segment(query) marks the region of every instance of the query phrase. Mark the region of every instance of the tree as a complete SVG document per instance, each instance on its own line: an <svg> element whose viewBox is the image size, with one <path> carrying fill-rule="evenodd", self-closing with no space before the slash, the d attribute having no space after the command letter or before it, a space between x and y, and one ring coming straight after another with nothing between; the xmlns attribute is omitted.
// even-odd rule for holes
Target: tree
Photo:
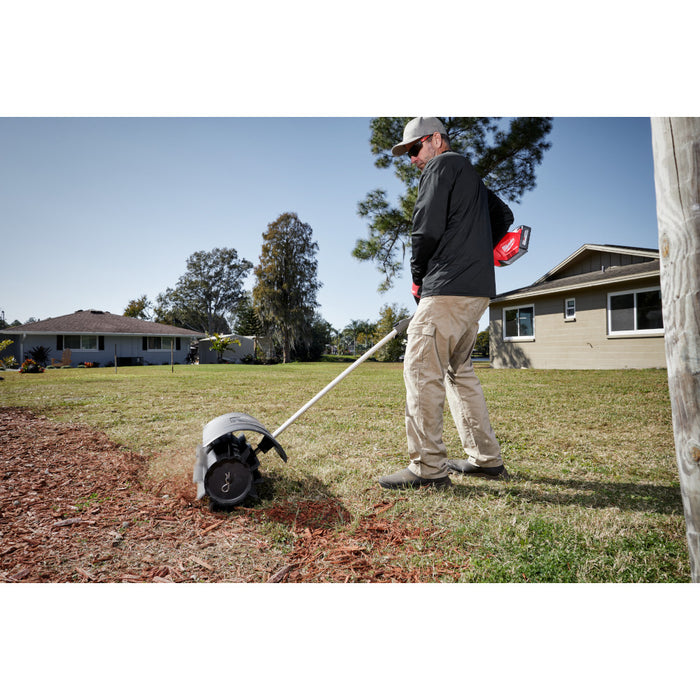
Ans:
<svg viewBox="0 0 700 700"><path fill-rule="evenodd" d="M359 351L363 353L373 345L375 341L376 331L376 324L367 320L362 322L358 329L356 339Z"/></svg>
<svg viewBox="0 0 700 700"><path fill-rule="evenodd" d="M217 359L218 363L222 363L223 359L223 353L232 345L236 345L241 346L241 341L228 336L223 336L215 332L214 337L210 339L210 349L217 352Z"/></svg>
<svg viewBox="0 0 700 700"><path fill-rule="evenodd" d="M681 493L686 522L686 533L690 556L691 580L700 583L700 439L700 375L698 371L700 352L700 210L698 206L698 184L700 177L700 118L651 118L658 227L663 320L673 427Z"/></svg>
<svg viewBox="0 0 700 700"><path fill-rule="evenodd" d="M320 359L331 339L332 328L330 324L323 319L320 315L315 314L311 322L304 331L305 342L298 345L292 352L293 358L298 361L316 361Z"/></svg>
<svg viewBox="0 0 700 700"><path fill-rule="evenodd" d="M474 355L488 357L490 352L489 343L489 331L487 328L486 330L479 332L477 336L473 352Z"/></svg>
<svg viewBox="0 0 700 700"><path fill-rule="evenodd" d="M235 321L233 325L233 331L239 335L248 336L260 336L263 332L263 325L255 310L251 292L246 292L244 295L237 308Z"/></svg>
<svg viewBox="0 0 700 700"><path fill-rule="evenodd" d="M123 313L123 316L133 318L137 318L145 320L150 320L151 316L150 310L153 308L153 304L148 300L147 295L143 295L137 299L129 301Z"/></svg>
<svg viewBox="0 0 700 700"><path fill-rule="evenodd" d="M452 150L466 155L489 188L504 200L518 203L525 192L535 187L535 167L541 162L544 152L552 145L545 140L552 127L552 118L516 118L512 119L488 118L440 117L449 135ZM372 261L384 276L378 291L386 291L392 286L394 279L401 271L405 254L410 244L411 225L420 172L407 158L396 158L391 155L391 147L402 140L404 126L410 118L402 117L371 119L371 152L376 155L375 166L384 170L392 166L395 174L406 187L405 193L401 195L397 206L391 206L384 190L378 189L371 192L358 205L358 215L369 220L369 236L358 240L351 254L361 260Z"/></svg>
<svg viewBox="0 0 700 700"><path fill-rule="evenodd" d="M229 333L230 329L224 315L233 313L243 296L242 286L246 276L253 266L251 262L239 257L235 248L215 248L210 251L198 251L191 255L186 261L187 271L179 279L175 289L167 288L165 292L157 296L155 310L155 321L186 327L212 335L217 332Z"/></svg>
<svg viewBox="0 0 700 700"><path fill-rule="evenodd" d="M369 330L373 331L374 329L373 325L367 320L356 320L352 319L343 330L343 334L349 342L346 341L346 345L352 348L352 354L358 354L357 349L358 339L367 337Z"/></svg>
<svg viewBox="0 0 700 700"><path fill-rule="evenodd" d="M282 346L283 363L289 362L293 348L305 340L304 331L312 322L317 304L316 295L321 286L317 278L317 258L318 244L312 240L312 230L309 225L300 221L296 213L283 214L270 224L263 236L263 245L259 263L254 272L257 279L253 292L255 308L268 334Z"/></svg>
<svg viewBox="0 0 700 700"><path fill-rule="evenodd" d="M396 304L384 305L380 310L380 318L376 325L377 335L383 338L393 330L394 325L401 320L410 317L408 310L404 307L400 307ZM404 354L406 341L405 333L398 335L377 351L377 359L381 361L393 362L399 361L400 357Z"/></svg>

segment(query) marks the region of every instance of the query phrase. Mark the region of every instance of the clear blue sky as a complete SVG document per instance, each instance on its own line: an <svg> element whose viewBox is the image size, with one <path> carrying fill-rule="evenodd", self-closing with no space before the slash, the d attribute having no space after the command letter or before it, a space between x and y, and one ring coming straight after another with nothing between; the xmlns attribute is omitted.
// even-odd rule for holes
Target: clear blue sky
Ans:
<svg viewBox="0 0 700 700"><path fill-rule="evenodd" d="M3 273L0 277L0 306L8 322L61 315L89 307L121 314L129 300L146 293L151 300L177 281L191 252L225 246L235 248L241 256L257 264L266 226L284 212L293 211L311 227L319 246L320 314L337 329L354 319L377 320L382 304L395 302L413 309L408 273L388 293L376 292L381 277L371 263L358 262L350 255L356 239L366 234L367 223L357 215L357 203L372 189L383 186L393 200L402 188L390 171L376 169L369 148L369 118L239 118L5 118L0 120L0 197ZM528 223L533 229L530 253L511 268L495 270L499 293L533 282L586 242L658 247L650 126L648 118L555 118L551 146L537 172L537 187L513 207L517 223ZM246 286L253 287L252 272Z"/></svg>

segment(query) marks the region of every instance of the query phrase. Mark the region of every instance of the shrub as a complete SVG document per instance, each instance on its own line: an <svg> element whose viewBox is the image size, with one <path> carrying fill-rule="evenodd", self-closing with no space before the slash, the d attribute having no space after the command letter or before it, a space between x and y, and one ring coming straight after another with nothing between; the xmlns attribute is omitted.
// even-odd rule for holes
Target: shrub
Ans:
<svg viewBox="0 0 700 700"><path fill-rule="evenodd" d="M0 369L12 369L16 367L17 363L15 357L11 355L7 355L9 356L0 357Z"/></svg>
<svg viewBox="0 0 700 700"><path fill-rule="evenodd" d="M27 353L29 357L42 367L45 367L50 361L50 356L52 351L51 347L41 346L42 345L34 347Z"/></svg>
<svg viewBox="0 0 700 700"><path fill-rule="evenodd" d="M44 372L44 368L40 366L37 362L30 358L25 360L20 369L20 373L40 373Z"/></svg>
<svg viewBox="0 0 700 700"><path fill-rule="evenodd" d="M16 361L13 355L7 355L5 356L0 356L0 368L12 368L16 366ZM9 340L0 341L0 354L10 346L15 341Z"/></svg>

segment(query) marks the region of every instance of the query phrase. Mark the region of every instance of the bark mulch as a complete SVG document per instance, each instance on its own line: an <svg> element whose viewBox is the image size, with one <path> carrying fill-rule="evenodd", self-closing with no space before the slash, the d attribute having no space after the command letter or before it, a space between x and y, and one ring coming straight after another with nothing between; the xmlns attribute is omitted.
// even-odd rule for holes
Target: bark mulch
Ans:
<svg viewBox="0 0 700 700"><path fill-rule="evenodd" d="M147 478L148 458L120 447L100 432L86 426L55 422L24 409L0 407L0 582L413 582L458 579L459 572L436 556L430 558L431 540L437 533L402 522L399 517L387 517L398 499L377 503L369 513L354 519L338 500L273 502L225 513L210 511L205 500L197 502L190 474L155 484ZM283 545L265 533L264 523L278 523L288 530L289 542Z"/></svg>

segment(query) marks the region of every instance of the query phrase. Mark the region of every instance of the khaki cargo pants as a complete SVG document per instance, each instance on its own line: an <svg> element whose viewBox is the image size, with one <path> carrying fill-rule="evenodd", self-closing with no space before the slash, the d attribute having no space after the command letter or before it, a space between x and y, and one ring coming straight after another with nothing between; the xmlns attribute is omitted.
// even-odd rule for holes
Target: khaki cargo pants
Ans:
<svg viewBox="0 0 700 700"><path fill-rule="evenodd" d="M448 296L435 296L422 298L408 329L408 338L404 363L404 378L406 389L406 429L411 471L422 478L440 478L448 473L445 464L447 457L446 448L442 437L444 404L446 395L467 459L479 467L496 467L503 463L500 448L491 425L481 385L474 372L471 356L478 331L478 323L489 304L489 298Z"/></svg>

